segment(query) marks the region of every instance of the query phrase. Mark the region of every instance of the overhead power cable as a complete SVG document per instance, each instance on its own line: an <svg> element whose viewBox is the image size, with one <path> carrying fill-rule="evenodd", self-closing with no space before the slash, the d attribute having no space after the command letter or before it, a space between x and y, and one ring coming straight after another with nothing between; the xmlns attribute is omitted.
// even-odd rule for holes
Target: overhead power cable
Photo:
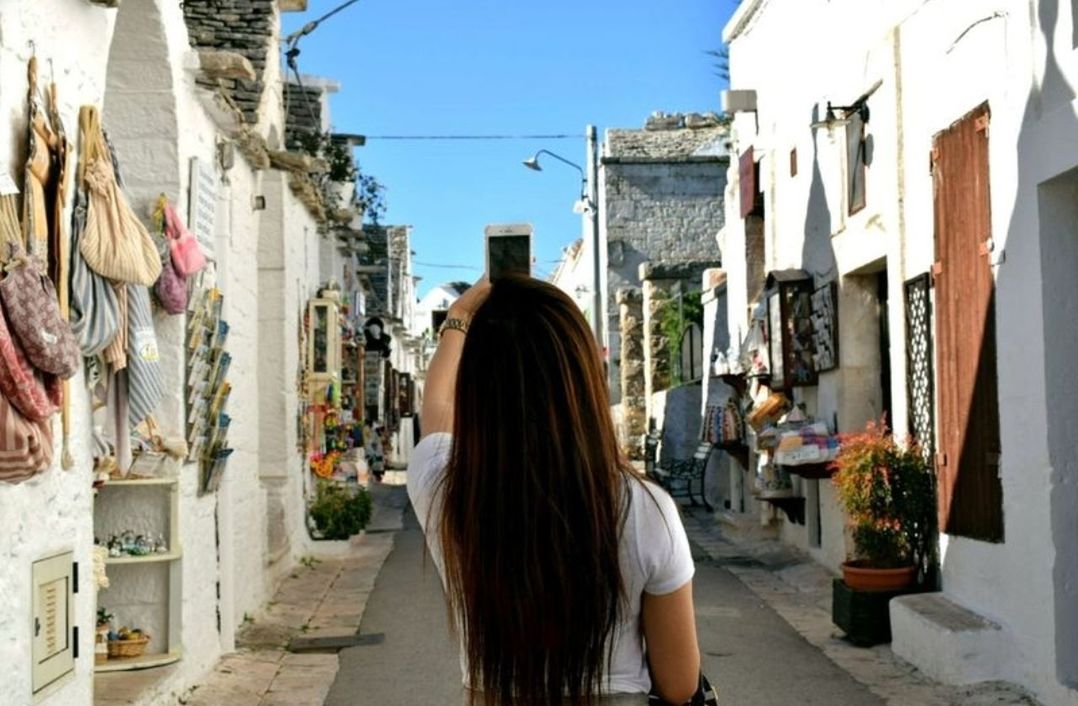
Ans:
<svg viewBox="0 0 1078 706"><path fill-rule="evenodd" d="M537 134L535 135L395 135L365 136L367 140L550 140L573 139L583 139L584 135L574 134Z"/></svg>

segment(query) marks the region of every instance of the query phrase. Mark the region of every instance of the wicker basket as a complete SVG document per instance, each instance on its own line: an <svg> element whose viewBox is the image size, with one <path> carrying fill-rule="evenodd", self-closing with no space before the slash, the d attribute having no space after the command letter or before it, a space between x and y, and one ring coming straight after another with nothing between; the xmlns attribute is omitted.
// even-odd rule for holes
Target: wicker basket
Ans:
<svg viewBox="0 0 1078 706"><path fill-rule="evenodd" d="M141 638L125 640L112 640L108 641L108 659L117 659L138 657L143 655L151 638L147 635L143 635Z"/></svg>

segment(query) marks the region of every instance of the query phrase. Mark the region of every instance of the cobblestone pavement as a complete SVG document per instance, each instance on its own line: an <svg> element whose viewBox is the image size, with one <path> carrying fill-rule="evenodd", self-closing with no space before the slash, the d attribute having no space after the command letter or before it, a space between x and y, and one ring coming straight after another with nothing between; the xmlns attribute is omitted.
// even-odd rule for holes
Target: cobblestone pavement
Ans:
<svg viewBox="0 0 1078 706"><path fill-rule="evenodd" d="M223 657L205 681L178 699L185 706L322 706L337 673L339 661L337 654L291 654L285 648L292 637L336 637L356 634L380 569L392 550L395 530L400 528L400 515L406 500L403 487L387 485L372 487L375 498L375 513L366 533L352 542L345 555L340 558L304 561L285 578L272 601L238 632L236 652Z"/></svg>
<svg viewBox="0 0 1078 706"><path fill-rule="evenodd" d="M804 639L884 702L895 706L1038 706L1039 702L1023 690L1010 684L995 682L966 687L949 687L929 679L909 664L894 655L889 646L881 645L871 648L859 648L845 640L842 633L831 621L831 582L834 577L830 572L807 556L774 540L730 540L724 537L711 514L686 510L686 528L695 550L707 556L717 565L729 571L796 630Z"/></svg>

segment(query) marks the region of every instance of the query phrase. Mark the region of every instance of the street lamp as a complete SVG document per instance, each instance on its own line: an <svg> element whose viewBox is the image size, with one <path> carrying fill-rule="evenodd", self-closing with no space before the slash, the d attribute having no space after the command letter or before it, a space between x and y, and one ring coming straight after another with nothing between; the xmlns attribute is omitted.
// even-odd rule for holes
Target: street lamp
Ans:
<svg viewBox="0 0 1078 706"><path fill-rule="evenodd" d="M540 149L530 158L523 161L523 165L535 171L542 171L539 161L540 155L546 155L578 170L581 175L581 201L590 215L591 235L593 250L593 331L601 351L605 349L602 324L602 296L600 252L600 232L598 202L598 164L596 134L595 127L590 125L586 129L589 162L587 172L579 165L546 149Z"/></svg>

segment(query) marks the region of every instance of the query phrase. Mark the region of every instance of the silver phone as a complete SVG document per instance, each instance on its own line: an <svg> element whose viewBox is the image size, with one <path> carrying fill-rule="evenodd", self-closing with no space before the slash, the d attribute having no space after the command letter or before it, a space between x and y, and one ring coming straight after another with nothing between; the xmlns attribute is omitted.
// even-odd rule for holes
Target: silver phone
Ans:
<svg viewBox="0 0 1078 706"><path fill-rule="evenodd" d="M485 227L487 272L492 282L508 275L531 276L533 227L529 224L492 224Z"/></svg>

